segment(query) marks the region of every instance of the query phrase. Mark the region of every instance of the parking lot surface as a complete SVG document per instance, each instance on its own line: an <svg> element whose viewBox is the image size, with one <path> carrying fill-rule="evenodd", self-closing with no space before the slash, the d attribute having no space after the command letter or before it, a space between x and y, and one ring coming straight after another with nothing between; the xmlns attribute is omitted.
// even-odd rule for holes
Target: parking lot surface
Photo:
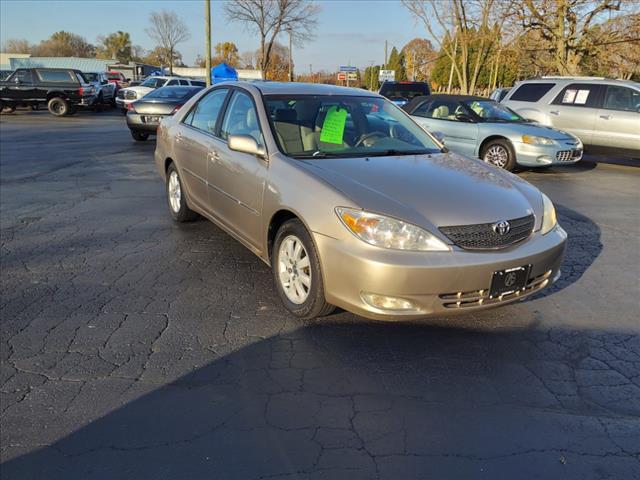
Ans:
<svg viewBox="0 0 640 480"><path fill-rule="evenodd" d="M465 316L392 324L371 322L344 312L309 323L287 315L275 293L269 268L214 225L204 220L181 226L171 223L163 186L153 167L154 142L134 143L120 114L109 112L56 119L44 112L21 112L0 117L1 285L1 470L3 479L321 479L422 479L429 478L552 479L640 479L640 167L585 161L571 167L519 174L546 192L558 206L560 222L570 235L562 279L551 288L522 303Z"/></svg>

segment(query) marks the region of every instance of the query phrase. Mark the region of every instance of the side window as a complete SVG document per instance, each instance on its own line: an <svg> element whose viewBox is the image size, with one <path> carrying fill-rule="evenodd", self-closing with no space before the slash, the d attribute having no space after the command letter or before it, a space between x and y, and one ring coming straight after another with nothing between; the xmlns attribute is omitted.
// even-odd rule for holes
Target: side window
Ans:
<svg viewBox="0 0 640 480"><path fill-rule="evenodd" d="M555 86L555 83L528 83L520 86L509 99L510 100L528 102L536 102L540 99Z"/></svg>
<svg viewBox="0 0 640 480"><path fill-rule="evenodd" d="M434 100L425 110L424 118L430 118L442 120L459 121L455 118L457 114L467 113L463 107L456 101L446 100Z"/></svg>
<svg viewBox="0 0 640 480"><path fill-rule="evenodd" d="M239 91L235 91L228 106L223 122L221 132L221 137L226 140L231 135L249 135L253 137L259 145L264 145L264 143L257 116L257 112L252 100L248 94Z"/></svg>
<svg viewBox="0 0 640 480"><path fill-rule="evenodd" d="M179 80L179 84L184 86L188 86L189 84L190 83L186 80Z"/></svg>
<svg viewBox="0 0 640 480"><path fill-rule="evenodd" d="M21 83L32 83L32 78L31 71L23 69L18 70L17 71L7 79L8 82Z"/></svg>
<svg viewBox="0 0 640 480"><path fill-rule="evenodd" d="M552 103L556 105L560 105L584 107L597 107L598 101L599 86L592 84L570 84L559 93Z"/></svg>
<svg viewBox="0 0 640 480"><path fill-rule="evenodd" d="M73 72L65 70L37 70L36 72L40 80L44 82L56 82L67 83L71 82L73 83L77 83L77 79L73 76L72 77Z"/></svg>
<svg viewBox="0 0 640 480"><path fill-rule="evenodd" d="M188 116L185 118L184 123L206 132L214 134L216 129L216 125L220 111L229 90L225 88L214 90L199 100Z"/></svg>
<svg viewBox="0 0 640 480"><path fill-rule="evenodd" d="M165 86L172 86L179 85L179 81L175 79L168 81Z"/></svg>
<svg viewBox="0 0 640 480"><path fill-rule="evenodd" d="M412 115L423 117L428 117L427 113L431 104L431 102L430 101L426 101L419 105L411 114Z"/></svg>
<svg viewBox="0 0 640 480"><path fill-rule="evenodd" d="M605 109L640 112L640 91L625 87L608 85L606 88L606 92L604 100L603 107Z"/></svg>
<svg viewBox="0 0 640 480"><path fill-rule="evenodd" d="M191 80L190 83L192 86L196 86L205 87L206 85L207 84L203 81Z"/></svg>

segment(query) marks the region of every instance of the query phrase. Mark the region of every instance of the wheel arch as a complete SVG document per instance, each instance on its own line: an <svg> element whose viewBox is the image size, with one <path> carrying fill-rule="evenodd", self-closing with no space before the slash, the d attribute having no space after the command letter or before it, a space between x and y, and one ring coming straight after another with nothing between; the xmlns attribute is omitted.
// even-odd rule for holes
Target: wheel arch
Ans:
<svg viewBox="0 0 640 480"><path fill-rule="evenodd" d="M515 150L511 141L506 137L502 135L494 134L485 138L480 144L476 153L477 157L481 159L482 154L484 149L488 143L494 140L503 140L507 142L510 146L515 155Z"/></svg>

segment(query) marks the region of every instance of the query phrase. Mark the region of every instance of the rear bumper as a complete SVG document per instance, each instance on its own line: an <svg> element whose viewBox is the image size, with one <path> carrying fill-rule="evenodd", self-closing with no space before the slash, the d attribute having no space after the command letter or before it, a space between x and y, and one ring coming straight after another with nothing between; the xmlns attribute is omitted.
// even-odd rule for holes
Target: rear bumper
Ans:
<svg viewBox="0 0 640 480"><path fill-rule="evenodd" d="M529 240L510 248L497 251L474 252L458 249L448 252L407 252L382 249L371 246L352 236L346 239L339 240L314 233L314 239L319 250L325 286L326 298L328 302L365 317L386 320L407 320L432 316L458 314L504 305L523 298L546 287L558 278L566 246L566 232L558 226L546 235L535 232ZM500 298L489 299L492 276L495 271L519 267L531 264L527 285L523 291ZM394 297L409 301L413 308L405 310L384 310L370 305L362 296L367 293Z"/></svg>
<svg viewBox="0 0 640 480"><path fill-rule="evenodd" d="M133 131L142 132L155 135L159 124L157 123L146 123L145 119L145 115L137 114L138 113L127 112L126 119L127 125L129 129ZM160 116L159 114L154 116Z"/></svg>

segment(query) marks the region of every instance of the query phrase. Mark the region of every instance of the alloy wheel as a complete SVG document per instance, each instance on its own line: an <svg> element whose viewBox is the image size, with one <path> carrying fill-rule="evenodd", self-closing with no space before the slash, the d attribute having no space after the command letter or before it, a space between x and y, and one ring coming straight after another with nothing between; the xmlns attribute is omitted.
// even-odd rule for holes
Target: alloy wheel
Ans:
<svg viewBox="0 0 640 480"><path fill-rule="evenodd" d="M178 213L180 210L181 194L181 190L180 183L177 172L175 170L170 173L168 185L168 193L169 203L171 208L174 213Z"/></svg>
<svg viewBox="0 0 640 480"><path fill-rule="evenodd" d="M492 145L486 152L484 156L484 161L492 164L498 167L503 168L507 165L509 158L509 153L506 148L500 145Z"/></svg>
<svg viewBox="0 0 640 480"><path fill-rule="evenodd" d="M299 305L306 301L310 292L312 278L311 277L310 258L301 240L296 235L288 235L280 244L278 255L278 277L283 290L288 299L292 302Z"/></svg>

